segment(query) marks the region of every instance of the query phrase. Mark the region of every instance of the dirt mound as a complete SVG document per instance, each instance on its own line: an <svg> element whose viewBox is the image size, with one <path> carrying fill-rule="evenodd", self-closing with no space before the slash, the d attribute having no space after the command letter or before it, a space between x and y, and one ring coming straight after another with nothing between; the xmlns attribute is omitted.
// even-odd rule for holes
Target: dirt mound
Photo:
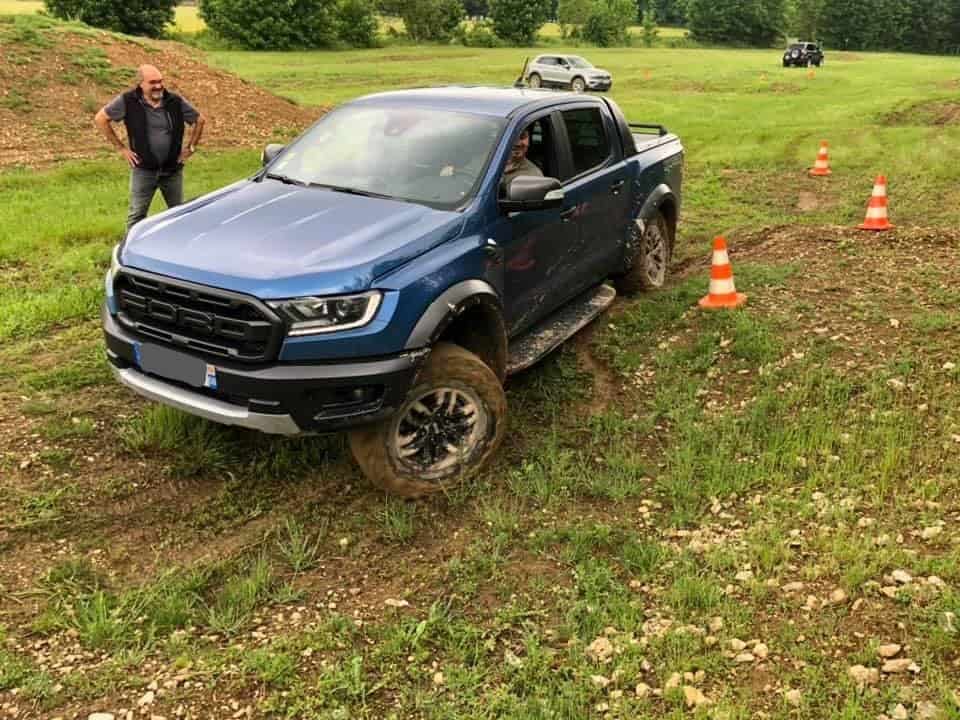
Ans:
<svg viewBox="0 0 960 720"><path fill-rule="evenodd" d="M940 126L960 123L960 102L953 100L935 100L914 104L888 114L883 118L884 124L897 126L906 125L919 125Z"/></svg>
<svg viewBox="0 0 960 720"><path fill-rule="evenodd" d="M94 156L109 149L92 124L93 114L115 95L132 85L136 66L152 62L164 72L168 87L186 97L208 118L203 144L218 147L259 146L275 138L291 136L316 119L326 109L301 107L291 101L276 96L232 74L208 67L199 51L176 42L145 40L58 22L38 16L0 17L0 167L21 164L35 166L59 160Z"/></svg>

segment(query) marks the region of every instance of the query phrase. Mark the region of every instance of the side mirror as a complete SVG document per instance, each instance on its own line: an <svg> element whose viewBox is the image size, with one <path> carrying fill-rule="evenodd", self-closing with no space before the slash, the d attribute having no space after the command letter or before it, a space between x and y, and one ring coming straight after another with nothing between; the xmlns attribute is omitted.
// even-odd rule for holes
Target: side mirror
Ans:
<svg viewBox="0 0 960 720"><path fill-rule="evenodd" d="M282 144L273 143L266 145L261 154L261 162L263 166L269 164L286 146Z"/></svg>
<svg viewBox="0 0 960 720"><path fill-rule="evenodd" d="M564 199L564 191L560 182L555 178L535 176L521 176L514 177L506 188L505 197L499 201L500 208L505 212L517 212L550 209L561 207Z"/></svg>

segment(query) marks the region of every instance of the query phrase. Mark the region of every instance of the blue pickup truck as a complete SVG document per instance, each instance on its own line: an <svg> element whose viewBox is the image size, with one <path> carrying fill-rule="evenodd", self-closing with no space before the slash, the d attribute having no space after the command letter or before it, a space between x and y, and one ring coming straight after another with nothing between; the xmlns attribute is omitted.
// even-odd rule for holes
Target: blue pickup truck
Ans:
<svg viewBox="0 0 960 720"><path fill-rule="evenodd" d="M680 204L683 151L679 138L657 125L631 125L609 98L518 88L451 87L378 93L339 106L287 146L268 145L255 175L138 223L113 253L102 317L108 357L118 381L140 395L214 421L284 435L347 430L355 459L370 479L389 492L412 498L442 490L483 468L502 441L506 426L505 378L537 361L607 308L616 295L662 286L673 247Z"/></svg>

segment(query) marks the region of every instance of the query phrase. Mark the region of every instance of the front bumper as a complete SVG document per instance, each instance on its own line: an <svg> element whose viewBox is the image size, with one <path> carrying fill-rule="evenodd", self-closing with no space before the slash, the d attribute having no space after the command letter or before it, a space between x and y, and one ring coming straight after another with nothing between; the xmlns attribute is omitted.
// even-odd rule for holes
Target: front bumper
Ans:
<svg viewBox="0 0 960 720"><path fill-rule="evenodd" d="M379 359L294 365L278 363L256 368L216 363L216 389L196 387L143 371L137 363L139 339L120 326L104 306L102 319L108 357L115 375L120 382L142 396L222 424L239 426L273 434L291 435L334 431L378 421L393 414L403 401L428 351L415 351ZM198 357L170 347L183 356Z"/></svg>
<svg viewBox="0 0 960 720"><path fill-rule="evenodd" d="M587 80L587 87L592 90L596 90L605 91L609 90L612 86L612 80L608 79L599 79L595 80Z"/></svg>

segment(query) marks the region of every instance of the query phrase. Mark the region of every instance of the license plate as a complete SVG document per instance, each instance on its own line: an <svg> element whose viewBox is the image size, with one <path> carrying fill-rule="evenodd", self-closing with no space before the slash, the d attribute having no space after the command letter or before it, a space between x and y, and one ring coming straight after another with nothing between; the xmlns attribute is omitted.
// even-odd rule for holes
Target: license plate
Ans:
<svg viewBox="0 0 960 720"><path fill-rule="evenodd" d="M138 343L135 347L135 354L137 363L144 372L148 373L196 387L216 387L216 372L214 367L200 359L192 357L168 348L147 343Z"/></svg>

